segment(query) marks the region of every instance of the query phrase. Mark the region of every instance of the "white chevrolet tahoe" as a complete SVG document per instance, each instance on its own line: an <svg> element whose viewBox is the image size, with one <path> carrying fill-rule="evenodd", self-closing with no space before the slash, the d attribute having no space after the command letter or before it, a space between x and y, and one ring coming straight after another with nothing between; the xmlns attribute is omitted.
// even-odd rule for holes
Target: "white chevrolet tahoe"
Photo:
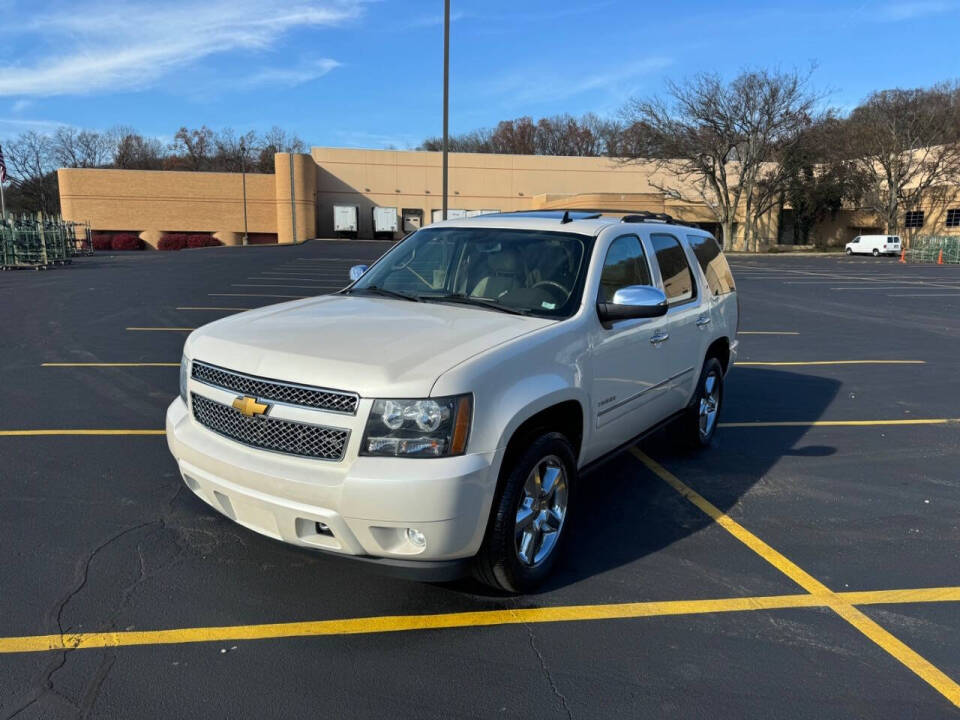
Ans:
<svg viewBox="0 0 960 720"><path fill-rule="evenodd" d="M725 374L734 362L739 310L733 278L718 243L708 232L645 213L618 218L589 212L541 211L480 216L434 224L407 237L371 266L351 268L352 284L339 293L269 306L216 321L191 333L184 346L179 395L166 412L167 439L186 485L206 503L245 527L291 544L352 557L426 580L449 580L471 568L485 583L517 593L541 583L557 559L585 468L668 421L694 445L708 445L717 426Z"/></svg>

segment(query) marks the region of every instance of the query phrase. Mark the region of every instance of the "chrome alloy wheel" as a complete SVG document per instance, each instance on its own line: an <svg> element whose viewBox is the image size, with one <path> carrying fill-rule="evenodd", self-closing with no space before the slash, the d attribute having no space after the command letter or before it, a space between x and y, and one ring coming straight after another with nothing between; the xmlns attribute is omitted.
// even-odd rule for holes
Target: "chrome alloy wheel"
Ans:
<svg viewBox="0 0 960 720"><path fill-rule="evenodd" d="M515 528L515 543L517 556L522 564L529 567L537 566L550 556L557 543L567 513L568 485L564 466L556 456L550 455L541 459L532 469L525 482L516 515Z"/></svg>
<svg viewBox="0 0 960 720"><path fill-rule="evenodd" d="M715 372L710 372L705 379L702 396L699 402L699 432L702 439L709 438L714 428L719 410L720 398L720 384L718 376Z"/></svg>

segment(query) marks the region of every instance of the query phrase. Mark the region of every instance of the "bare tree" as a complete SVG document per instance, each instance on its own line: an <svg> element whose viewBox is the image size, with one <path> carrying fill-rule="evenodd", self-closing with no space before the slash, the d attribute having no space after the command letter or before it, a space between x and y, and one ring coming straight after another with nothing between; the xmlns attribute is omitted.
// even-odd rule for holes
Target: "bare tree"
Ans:
<svg viewBox="0 0 960 720"><path fill-rule="evenodd" d="M112 166L121 169L157 170L163 168L164 152L163 144L155 138L147 138L129 127L119 126L114 128L107 133L111 141Z"/></svg>
<svg viewBox="0 0 960 720"><path fill-rule="evenodd" d="M920 209L921 203L935 204L947 197L949 185L960 181L960 86L953 84L941 84L927 89L877 91L852 112L846 124L846 149L850 163L865 181L863 207L875 211L883 220L889 233L900 232L901 210Z"/></svg>
<svg viewBox="0 0 960 720"><path fill-rule="evenodd" d="M667 99L632 100L624 110L628 137L622 148L627 162L653 160L664 179L653 185L676 199L705 203L721 226L725 243L732 243L736 219L742 214L745 243L754 240L757 194L761 180L778 151L791 143L810 122L818 98L807 89L808 75L791 72L750 71L742 73L728 84L715 74L701 74L679 83L669 83Z"/></svg>
<svg viewBox="0 0 960 720"><path fill-rule="evenodd" d="M55 161L50 137L32 130L21 134L15 139L4 144L4 152L12 187L11 209L17 209L28 212L42 211L51 214L57 212L59 201Z"/></svg>
<svg viewBox="0 0 960 720"><path fill-rule="evenodd" d="M243 167L249 169L249 159L258 152L260 142L255 132L251 131L239 136L230 128L226 128L215 134L214 139L215 154L212 160L212 169L228 172L240 172Z"/></svg>
<svg viewBox="0 0 960 720"><path fill-rule="evenodd" d="M302 153L306 151L306 144L295 134L290 134L275 125L261 137L257 146L258 159L254 167L261 172L270 173L274 171L274 155L281 152L292 153Z"/></svg>
<svg viewBox="0 0 960 720"><path fill-rule="evenodd" d="M51 141L51 147L53 158L60 167L75 168L94 168L106 166L112 161L111 152L111 138L107 135L96 131L82 130L68 126L61 126L56 131Z"/></svg>
<svg viewBox="0 0 960 720"><path fill-rule="evenodd" d="M168 165L170 169L178 169L200 171L211 169L215 152L215 133L205 125L198 129L189 129L183 125L174 136L173 142L170 146L171 154L168 159Z"/></svg>

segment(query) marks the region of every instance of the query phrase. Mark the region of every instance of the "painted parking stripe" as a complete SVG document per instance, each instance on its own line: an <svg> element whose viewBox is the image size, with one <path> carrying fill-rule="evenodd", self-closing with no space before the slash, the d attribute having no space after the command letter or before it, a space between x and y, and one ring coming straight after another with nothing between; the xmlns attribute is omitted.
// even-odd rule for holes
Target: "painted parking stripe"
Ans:
<svg viewBox="0 0 960 720"><path fill-rule="evenodd" d="M832 361L737 361L734 366L818 366L843 365L905 365L926 364L926 361L920 360L835 360Z"/></svg>
<svg viewBox="0 0 960 720"><path fill-rule="evenodd" d="M262 284L240 283L233 283L231 287L271 288L309 289L314 290L337 290L342 289L343 285L304 285L282 284Z"/></svg>
<svg viewBox="0 0 960 720"><path fill-rule="evenodd" d="M42 363L40 367L139 367L179 367L181 363L175 362L49 362L47 363Z"/></svg>
<svg viewBox="0 0 960 720"><path fill-rule="evenodd" d="M796 427L831 427L884 426L915 425L946 425L960 423L960 418L913 418L909 419L859 420L765 421L733 422L720 422L717 427L732 428Z"/></svg>
<svg viewBox="0 0 960 720"><path fill-rule="evenodd" d="M790 335L795 336L801 333L794 331L738 331L736 335Z"/></svg>
<svg viewBox="0 0 960 720"><path fill-rule="evenodd" d="M266 297L275 298L298 299L305 299L312 296L295 295L275 294L243 293L208 293L208 296L213 297Z"/></svg>
<svg viewBox="0 0 960 720"><path fill-rule="evenodd" d="M956 706L960 708L960 685L853 605L840 593L834 593L826 586L711 503L654 460L636 448L631 448L631 453L653 473L733 536L813 596L832 599L827 606L881 648L930 685Z"/></svg>
<svg viewBox="0 0 960 720"><path fill-rule="evenodd" d="M433 614L370 617L298 622L132 631L71 633L0 638L0 654L89 649L111 647L259 640L298 637L313 637L497 626L522 624L634 619L656 617L823 607L849 608L855 605L960 602L960 587L862 591L821 595L806 593L789 595L548 607Z"/></svg>
<svg viewBox="0 0 960 720"><path fill-rule="evenodd" d="M196 329L196 327L126 327L126 331L173 331L177 332L192 331Z"/></svg>
<svg viewBox="0 0 960 720"><path fill-rule="evenodd" d="M189 306L176 307L176 310L183 311L246 311L258 308L221 307L211 307Z"/></svg>

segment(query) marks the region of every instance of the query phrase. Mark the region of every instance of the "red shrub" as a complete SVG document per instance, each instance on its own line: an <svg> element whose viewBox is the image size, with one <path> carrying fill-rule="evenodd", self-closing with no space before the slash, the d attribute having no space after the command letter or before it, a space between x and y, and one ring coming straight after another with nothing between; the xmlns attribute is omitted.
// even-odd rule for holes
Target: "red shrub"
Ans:
<svg viewBox="0 0 960 720"><path fill-rule="evenodd" d="M187 247L192 248L217 246L222 245L220 241L214 238L209 234L192 234L187 237Z"/></svg>
<svg viewBox="0 0 960 720"><path fill-rule="evenodd" d="M111 243L111 249L116 251L123 250L143 250L143 241L137 235L121 233L114 236Z"/></svg>
<svg viewBox="0 0 960 720"><path fill-rule="evenodd" d="M167 233L159 241L157 246L158 250L167 251L172 251L184 249L187 245L187 235L180 233Z"/></svg>
<svg viewBox="0 0 960 720"><path fill-rule="evenodd" d="M93 249L96 251L106 251L111 250L112 240L112 236L105 234L94 234L92 240Z"/></svg>
<svg viewBox="0 0 960 720"><path fill-rule="evenodd" d="M248 245L276 244L278 241L278 236L274 233L252 233L248 235Z"/></svg>

